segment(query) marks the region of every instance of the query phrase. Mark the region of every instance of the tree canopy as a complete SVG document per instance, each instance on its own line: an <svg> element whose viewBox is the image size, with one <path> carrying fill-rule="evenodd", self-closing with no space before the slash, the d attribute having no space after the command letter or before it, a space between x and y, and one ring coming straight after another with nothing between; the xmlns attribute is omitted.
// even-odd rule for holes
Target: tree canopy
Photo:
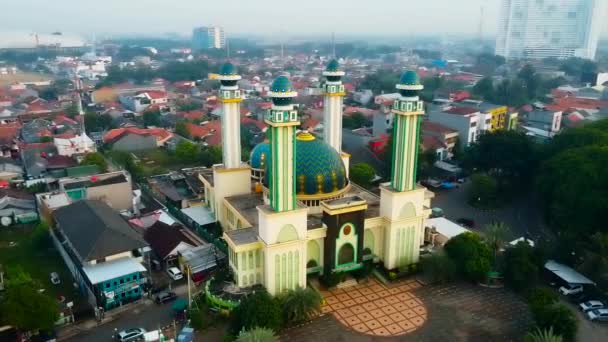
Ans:
<svg viewBox="0 0 608 342"><path fill-rule="evenodd" d="M17 329L25 331L52 331L55 322L59 317L58 307L55 299L37 290L41 287L27 274L17 267L7 274L6 288L0 300L0 315L2 323L8 324L16 327Z"/></svg>
<svg viewBox="0 0 608 342"><path fill-rule="evenodd" d="M477 282L484 280L487 274L490 270L491 260L491 252L489 248L476 233L466 232L450 239L445 245L444 249L447 255L454 262L459 273L469 280Z"/></svg>
<svg viewBox="0 0 608 342"><path fill-rule="evenodd" d="M81 165L97 165L101 173L107 172L108 168L108 165L106 160L102 154L96 152L94 153L88 153L83 159L80 164Z"/></svg>
<svg viewBox="0 0 608 342"><path fill-rule="evenodd" d="M364 187L369 188L373 179L375 175L375 169L370 165L366 163L357 163L351 166L349 174L349 178L355 183Z"/></svg>
<svg viewBox="0 0 608 342"><path fill-rule="evenodd" d="M283 320L281 307L278 299L270 296L266 291L257 291L250 295L243 300L234 312L234 318L232 328L233 333L239 333L242 329L249 330L257 327L266 328L277 331L281 328Z"/></svg>

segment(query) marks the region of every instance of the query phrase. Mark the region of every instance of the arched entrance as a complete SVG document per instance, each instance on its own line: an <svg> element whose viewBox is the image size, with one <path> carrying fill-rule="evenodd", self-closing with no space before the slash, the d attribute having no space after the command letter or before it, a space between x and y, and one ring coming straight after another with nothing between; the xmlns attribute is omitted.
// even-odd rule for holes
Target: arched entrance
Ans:
<svg viewBox="0 0 608 342"><path fill-rule="evenodd" d="M355 260L355 252L353 246L349 243L345 243L340 249L338 255L338 265L342 265L354 262Z"/></svg>

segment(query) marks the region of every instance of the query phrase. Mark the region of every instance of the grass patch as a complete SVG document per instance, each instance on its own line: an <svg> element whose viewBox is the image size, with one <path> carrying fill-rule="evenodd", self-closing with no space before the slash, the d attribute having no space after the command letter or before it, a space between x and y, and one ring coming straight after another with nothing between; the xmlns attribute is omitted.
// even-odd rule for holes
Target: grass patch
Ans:
<svg viewBox="0 0 608 342"><path fill-rule="evenodd" d="M49 236L43 234L39 236L34 225L27 224L0 229L0 263L3 267L5 273L10 271L12 267L20 267L43 287L46 293L54 298L61 296L66 297L66 300L78 302L80 298L80 294L77 289L73 289L73 279L58 251L55 248ZM58 272L62 283L54 286L50 281L50 272Z"/></svg>
<svg viewBox="0 0 608 342"><path fill-rule="evenodd" d="M134 153L140 161L139 165L143 168L143 172L145 176L148 176L166 173L172 171L195 166L201 163L190 163L192 164L185 163L172 153L169 152L164 149L155 149L151 150Z"/></svg>

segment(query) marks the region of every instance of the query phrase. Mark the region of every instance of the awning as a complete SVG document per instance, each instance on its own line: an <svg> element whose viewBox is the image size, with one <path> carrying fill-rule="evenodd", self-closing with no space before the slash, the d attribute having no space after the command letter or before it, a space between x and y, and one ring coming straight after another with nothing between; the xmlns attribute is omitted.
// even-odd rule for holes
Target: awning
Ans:
<svg viewBox="0 0 608 342"><path fill-rule="evenodd" d="M553 273L566 282L570 284L588 284L595 285L595 283L573 269L565 265L556 262L552 260L548 260L545 265L545 268Z"/></svg>

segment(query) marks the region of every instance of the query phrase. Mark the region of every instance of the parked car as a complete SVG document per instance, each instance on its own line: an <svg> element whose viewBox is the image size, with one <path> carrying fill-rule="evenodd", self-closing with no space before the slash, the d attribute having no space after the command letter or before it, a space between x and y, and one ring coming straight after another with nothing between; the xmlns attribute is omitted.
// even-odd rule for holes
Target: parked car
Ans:
<svg viewBox="0 0 608 342"><path fill-rule="evenodd" d="M560 287L558 291L559 291L560 294L568 296L571 295L582 293L584 290L582 285L571 284L567 284L567 285Z"/></svg>
<svg viewBox="0 0 608 342"><path fill-rule="evenodd" d="M50 280L52 284L57 285L61 283L60 278L57 272L54 272L50 273Z"/></svg>
<svg viewBox="0 0 608 342"><path fill-rule="evenodd" d="M599 309L603 309L605 306L603 302L596 300L591 300L579 304L579 308L584 312L591 310Z"/></svg>
<svg viewBox="0 0 608 342"><path fill-rule="evenodd" d="M146 330L142 328L131 328L119 332L117 333L116 338L121 342L134 341L138 341L143 339L143 336L146 332Z"/></svg>
<svg viewBox="0 0 608 342"><path fill-rule="evenodd" d="M181 271L176 267L172 267L168 269L167 268L167 273L171 279L175 280L179 280L183 278L183 275Z"/></svg>
<svg viewBox="0 0 608 342"><path fill-rule="evenodd" d="M158 304L162 304L162 303L174 300L178 297L177 296L174 292L167 291L163 291L158 293L155 295L155 302Z"/></svg>
<svg viewBox="0 0 608 342"><path fill-rule="evenodd" d="M474 228L475 226L475 222L473 219L467 218L460 218L456 220L457 223L465 227L470 228Z"/></svg>
<svg viewBox="0 0 608 342"><path fill-rule="evenodd" d="M591 310L586 313L588 319L592 321L608 321L608 309L594 309L596 310Z"/></svg>

